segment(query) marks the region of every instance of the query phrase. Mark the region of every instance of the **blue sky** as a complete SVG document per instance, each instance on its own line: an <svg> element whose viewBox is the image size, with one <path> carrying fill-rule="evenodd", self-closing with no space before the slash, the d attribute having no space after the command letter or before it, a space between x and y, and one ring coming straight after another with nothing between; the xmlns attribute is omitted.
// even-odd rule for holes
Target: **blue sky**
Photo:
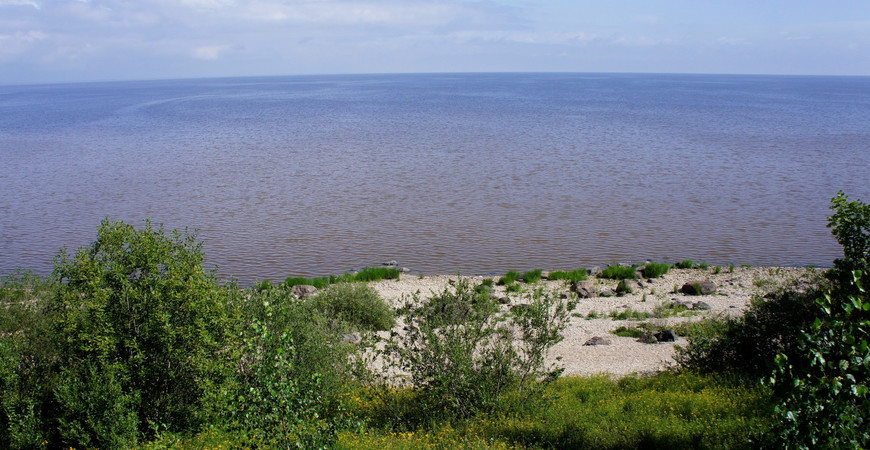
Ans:
<svg viewBox="0 0 870 450"><path fill-rule="evenodd" d="M870 0L639 1L409 0L0 0L0 84L101 80L346 73L532 71L870 75Z"/></svg>

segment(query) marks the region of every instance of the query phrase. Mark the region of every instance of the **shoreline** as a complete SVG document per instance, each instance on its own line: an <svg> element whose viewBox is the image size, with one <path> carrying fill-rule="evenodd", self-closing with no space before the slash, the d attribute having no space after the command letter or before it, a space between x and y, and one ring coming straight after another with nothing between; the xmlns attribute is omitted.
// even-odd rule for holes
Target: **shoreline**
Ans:
<svg viewBox="0 0 870 450"><path fill-rule="evenodd" d="M610 333L620 327L660 330L678 328L682 324L710 318L739 316L747 309L753 297L773 292L783 286L807 284L812 278L821 274L826 269L805 267L758 266L748 267L720 268L717 274L715 267L687 269L672 268L660 278L636 280L632 294L580 298L564 334L564 339L550 350L547 362L557 364L565 369L564 375L593 375L604 374L617 377L633 374L648 374L662 371L674 364L675 347L688 345L687 337L677 335L674 342L642 343L635 337L623 337ZM459 279L468 279L473 285L491 277L480 275L416 275L402 274L398 280L383 280L369 283L388 304L397 307L417 292L421 300L441 291ZM522 284L524 289L542 288L557 295L566 295L572 290L569 282L543 279L535 284ZM678 291L684 284L705 281L715 282L716 292L705 295L689 295ZM495 285L492 293L505 302L501 307L504 312L522 301L522 293L508 294L504 287ZM597 293L615 289L620 280L605 279L591 274L588 279ZM594 337L607 342L602 345L588 345ZM694 308L698 302L703 302L709 309Z"/></svg>

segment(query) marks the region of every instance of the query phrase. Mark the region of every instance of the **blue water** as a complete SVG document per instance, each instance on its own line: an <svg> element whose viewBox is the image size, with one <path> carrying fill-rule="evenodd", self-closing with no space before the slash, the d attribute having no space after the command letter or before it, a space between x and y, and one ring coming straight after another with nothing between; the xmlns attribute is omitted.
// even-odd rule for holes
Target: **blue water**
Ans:
<svg viewBox="0 0 870 450"><path fill-rule="evenodd" d="M184 80L0 87L0 274L22 266L47 274L60 247L78 248L92 242L98 222L106 217L138 223L147 216L168 226L198 228L210 267L241 280L336 273L393 259L418 272L484 273L534 269L566 269L619 262L689 259L717 264L828 265L841 252L825 226L830 198L841 188L854 198L870 200L870 78L701 75L588 74L429 74Z"/></svg>

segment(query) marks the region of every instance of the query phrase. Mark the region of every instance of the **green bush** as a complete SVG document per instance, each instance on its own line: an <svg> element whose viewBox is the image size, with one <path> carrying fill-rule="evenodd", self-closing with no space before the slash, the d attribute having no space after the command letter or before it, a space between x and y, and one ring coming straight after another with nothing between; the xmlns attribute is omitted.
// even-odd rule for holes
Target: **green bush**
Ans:
<svg viewBox="0 0 870 450"><path fill-rule="evenodd" d="M313 304L328 317L336 318L358 329L374 331L391 329L395 324L395 312L384 301L371 286L365 284L345 282L331 285L317 295L313 300Z"/></svg>
<svg viewBox="0 0 870 450"><path fill-rule="evenodd" d="M748 310L739 318L723 320L720 325L709 330L712 334L701 334L689 337L689 342L686 348L678 348L675 359L682 367L703 372L738 372L755 377L765 376L769 373L774 357L782 351L795 355L798 334L813 321L816 293L802 293L785 290L766 298L757 297L753 299Z"/></svg>
<svg viewBox="0 0 870 450"><path fill-rule="evenodd" d="M45 446L126 447L154 436L157 430L177 431L194 429L214 418L220 408L217 394L231 383L232 372L237 363L238 301L232 288L219 288L213 276L202 269L203 256L193 234L173 230L169 236L146 220L144 228L137 231L131 224L102 221L94 243L70 256L62 251L55 264L56 285L42 307L44 318L23 333L3 337L3 391L13 393L3 398L0 422L0 444L14 446L40 438Z"/></svg>
<svg viewBox="0 0 870 450"><path fill-rule="evenodd" d="M658 278L667 273L671 267L670 264L649 262L644 265L643 270L643 274L645 278L651 279Z"/></svg>
<svg viewBox="0 0 870 450"><path fill-rule="evenodd" d="M468 418L480 412L492 411L507 391L521 391L531 382L548 373L555 377L558 373L545 365L544 358L547 350L561 339L561 333L569 319L570 303L538 291L527 298L526 307L518 309L508 317L499 318L497 305L475 293L466 279L460 279L454 286L424 302L414 297L403 310L406 329L404 333L393 333L384 353L392 368L408 373L410 382L418 391L414 401L429 419ZM513 332L520 338L515 344Z"/></svg>
<svg viewBox="0 0 870 450"><path fill-rule="evenodd" d="M864 283L870 281L868 267L870 252L870 206L858 201L849 202L842 190L831 200L833 213L828 224L837 240L843 247L844 257L836 260L829 277L835 283L818 297L807 326L802 327L795 348L781 352L775 358L775 369L768 381L779 401L776 411L778 420L770 436L774 437L778 444L785 443L798 448L868 448L870 444L870 390L867 383L870 378L870 298Z"/></svg>
<svg viewBox="0 0 870 450"><path fill-rule="evenodd" d="M637 266L630 266L614 265L606 267L601 273L601 277L611 279L637 279L637 275L636 270Z"/></svg>
<svg viewBox="0 0 870 450"><path fill-rule="evenodd" d="M341 340L340 336L317 310L304 303L285 301L287 297L272 294L253 299L263 305L257 316L249 319L251 324L245 335L241 363L236 375L236 389L229 392L227 404L224 414L223 429L241 432L260 447L279 447L320 448L330 446L336 437L336 432L354 424L339 398L346 389L350 368L351 346Z"/></svg>
<svg viewBox="0 0 870 450"><path fill-rule="evenodd" d="M585 269L579 269L571 271L557 271L549 272L548 277L551 280L565 280L574 283L588 279L588 271Z"/></svg>

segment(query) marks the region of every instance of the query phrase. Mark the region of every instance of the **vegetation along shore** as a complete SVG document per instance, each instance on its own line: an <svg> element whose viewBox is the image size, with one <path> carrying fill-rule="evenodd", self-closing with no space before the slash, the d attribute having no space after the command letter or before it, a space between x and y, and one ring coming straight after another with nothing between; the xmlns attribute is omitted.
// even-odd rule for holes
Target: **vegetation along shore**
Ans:
<svg viewBox="0 0 870 450"><path fill-rule="evenodd" d="M870 300L866 292L870 251L870 206L839 193L832 201L829 226L844 250L831 269L707 265L702 262L648 262L640 265L505 273L497 277L404 274L395 267L370 268L351 274L312 279L293 278L243 287L203 270L201 245L192 234L104 220L92 245L57 257L53 276L40 278L24 270L4 277L0 288L0 446L6 448L451 448L745 448L775 447L867 448Z"/></svg>

